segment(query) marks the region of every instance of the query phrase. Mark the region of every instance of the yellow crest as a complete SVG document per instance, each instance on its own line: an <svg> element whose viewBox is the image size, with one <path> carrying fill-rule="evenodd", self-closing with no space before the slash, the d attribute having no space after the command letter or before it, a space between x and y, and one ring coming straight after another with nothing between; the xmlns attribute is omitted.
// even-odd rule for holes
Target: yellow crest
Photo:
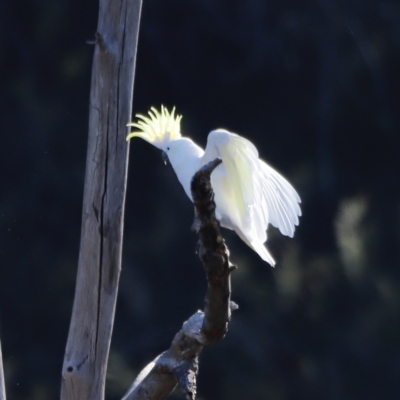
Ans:
<svg viewBox="0 0 400 400"><path fill-rule="evenodd" d="M181 138L180 127L181 115L175 115L175 106L170 113L162 104L160 113L155 107L151 107L148 113L150 117L145 116L141 114L136 114L138 121L127 124L127 126L131 126L140 129L137 131L133 131L127 136L126 140L129 140L133 137L139 137L147 141L156 147L160 148L167 143L173 140Z"/></svg>

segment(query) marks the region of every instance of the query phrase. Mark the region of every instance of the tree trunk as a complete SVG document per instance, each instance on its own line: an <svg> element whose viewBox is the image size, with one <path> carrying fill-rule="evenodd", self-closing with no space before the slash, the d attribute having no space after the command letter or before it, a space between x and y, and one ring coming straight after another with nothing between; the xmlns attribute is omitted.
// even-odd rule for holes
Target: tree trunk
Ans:
<svg viewBox="0 0 400 400"><path fill-rule="evenodd" d="M81 239L75 297L62 374L61 400L80 399L95 400L104 399L105 377L112 331L121 265L121 257L128 157L127 130L126 125L131 119L134 70L142 0L100 0L98 27L96 35L91 87L89 118L89 131L81 233Z"/></svg>
<svg viewBox="0 0 400 400"><path fill-rule="evenodd" d="M0 400L6 400L5 388L4 373L2 357L1 342L0 340Z"/></svg>

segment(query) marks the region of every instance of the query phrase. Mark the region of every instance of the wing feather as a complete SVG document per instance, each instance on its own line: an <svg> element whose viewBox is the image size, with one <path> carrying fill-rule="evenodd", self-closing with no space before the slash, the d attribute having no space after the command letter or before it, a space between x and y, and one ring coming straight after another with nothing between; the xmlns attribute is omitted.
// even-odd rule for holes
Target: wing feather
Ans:
<svg viewBox="0 0 400 400"><path fill-rule="evenodd" d="M299 203L301 202L300 197L290 183L271 167L260 159L256 147L248 140L237 135L221 129L209 133L207 144L203 158L204 164L219 156L224 161L214 172L216 181L214 187L218 212L220 216L222 225L236 231L242 239L254 249L266 260L272 264L273 259L263 245L267 238L266 231L269 223L278 228L283 235L293 236L295 227L299 222L298 218L301 214Z"/></svg>
<svg viewBox="0 0 400 400"><path fill-rule="evenodd" d="M227 185L230 189L230 200L232 204L237 210L237 217L241 226L246 230L251 229L252 219L254 210L255 200L254 186L252 180L248 178L254 173L255 166L249 154L248 149L234 136L227 142L218 148L227 173Z"/></svg>
<svg viewBox="0 0 400 400"><path fill-rule="evenodd" d="M301 216L301 210L299 204L301 201L299 196L293 187L285 178L263 161L260 161L261 167L263 171L264 177L263 181L264 185L264 196L268 205L270 210L270 223L274 226L279 229L282 234L291 237L293 237L295 227L300 223L298 217Z"/></svg>
<svg viewBox="0 0 400 400"><path fill-rule="evenodd" d="M225 170L226 184L225 189L228 193L220 194L220 197L224 197L225 210L218 210L231 219L232 225L240 226L241 230L249 237L260 238L266 238L266 230L267 208L262 205L262 187L256 184L262 176L258 155L258 151L250 141L235 134L222 130L216 130L209 134L204 157L204 164L218 156L222 158Z"/></svg>

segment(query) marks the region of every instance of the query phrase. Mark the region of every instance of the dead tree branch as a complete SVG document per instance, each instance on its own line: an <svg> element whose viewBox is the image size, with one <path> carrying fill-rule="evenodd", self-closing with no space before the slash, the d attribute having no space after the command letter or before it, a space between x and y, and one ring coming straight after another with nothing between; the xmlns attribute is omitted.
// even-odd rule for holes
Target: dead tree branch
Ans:
<svg viewBox="0 0 400 400"><path fill-rule="evenodd" d="M131 118L133 83L141 6L142 0L100 0L98 27L96 35L91 85L88 144L81 233L81 239L75 297L72 316L62 372L61 400L83 399L88 400L102 400L104 396L105 377L114 317L121 265L121 257L128 157L128 147L125 140L127 133L126 125Z"/></svg>
<svg viewBox="0 0 400 400"><path fill-rule="evenodd" d="M198 368L198 355L204 346L214 344L221 340L226 334L232 310L238 307L230 301L231 290L230 285L230 274L235 267L229 263L229 253L219 229L219 224L215 217L215 209L214 196L210 180L211 173L222 161L218 159L208 164L195 174L192 181L192 194L196 211L195 221L193 225L199 234L199 255L204 267L208 284L204 312L198 311L184 323L181 330L175 335L170 348L145 367L130 387L123 400L162 400L167 398L178 384L186 400L194 400L196 395L196 384Z"/></svg>

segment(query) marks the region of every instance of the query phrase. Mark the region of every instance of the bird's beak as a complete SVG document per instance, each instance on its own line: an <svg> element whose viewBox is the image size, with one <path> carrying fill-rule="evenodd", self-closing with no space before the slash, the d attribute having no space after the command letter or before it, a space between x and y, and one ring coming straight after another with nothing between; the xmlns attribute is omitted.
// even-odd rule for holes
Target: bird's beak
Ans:
<svg viewBox="0 0 400 400"><path fill-rule="evenodd" d="M166 152L162 151L162 161L163 161L165 165L167 165L169 160L168 161L168 156Z"/></svg>

